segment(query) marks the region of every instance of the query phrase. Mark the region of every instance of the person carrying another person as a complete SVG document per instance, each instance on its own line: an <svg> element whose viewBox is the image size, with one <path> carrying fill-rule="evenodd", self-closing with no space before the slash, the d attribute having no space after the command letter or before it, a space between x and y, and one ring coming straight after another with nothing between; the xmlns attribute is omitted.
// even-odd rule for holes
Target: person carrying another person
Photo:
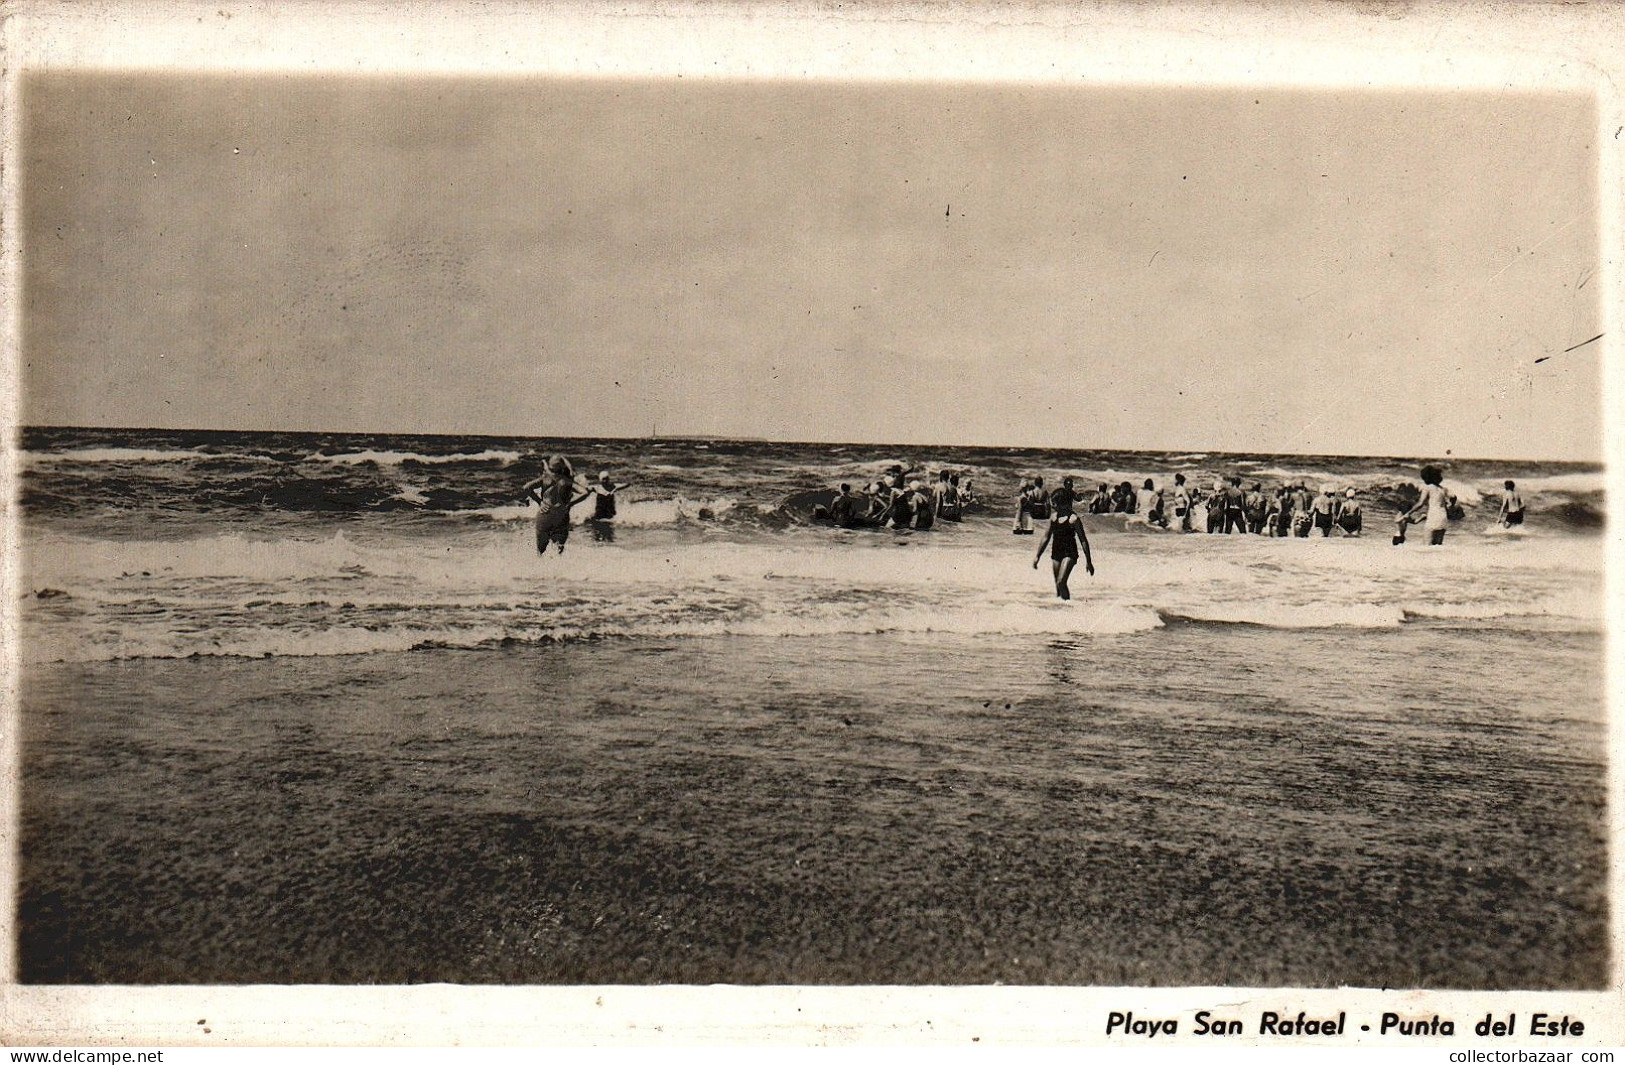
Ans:
<svg viewBox="0 0 1625 1065"><path fill-rule="evenodd" d="M1523 525L1525 515L1525 506L1513 480L1505 480L1503 492L1496 522L1504 528Z"/></svg>
<svg viewBox="0 0 1625 1065"><path fill-rule="evenodd" d="M1063 513L1057 510L1055 518L1051 521L1043 539L1038 546L1032 566L1036 570L1047 546L1051 548L1052 565L1057 596L1065 601L1071 598L1068 583L1069 576L1077 561L1080 544L1087 572L1091 576L1095 574L1089 542L1080 518L1070 511Z"/></svg>
<svg viewBox="0 0 1625 1065"><path fill-rule="evenodd" d="M1450 497L1442 484L1442 470L1436 466L1423 466L1420 471L1423 487L1418 501L1413 507L1398 518L1396 534L1393 538L1393 545L1406 543L1406 529L1409 524L1423 523L1429 534L1430 546L1439 546L1443 543L1449 520Z"/></svg>
<svg viewBox="0 0 1625 1065"><path fill-rule="evenodd" d="M1363 517L1361 505L1358 501L1356 489L1348 486L1344 494L1344 499L1340 501L1335 517L1335 521L1345 537L1360 536L1363 528Z"/></svg>

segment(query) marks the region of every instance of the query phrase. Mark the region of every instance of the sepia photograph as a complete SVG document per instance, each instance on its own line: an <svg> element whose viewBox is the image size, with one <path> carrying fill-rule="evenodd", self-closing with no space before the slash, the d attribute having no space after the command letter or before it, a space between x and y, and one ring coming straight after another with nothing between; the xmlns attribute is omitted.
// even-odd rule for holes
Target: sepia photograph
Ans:
<svg viewBox="0 0 1625 1065"><path fill-rule="evenodd" d="M1612 987L1604 356L1608 353L1602 101L1574 86L1376 85L1038 79L154 67L57 64L13 71L15 390L11 449L16 981L26 985L726 985L1346 988L1582 992Z"/></svg>

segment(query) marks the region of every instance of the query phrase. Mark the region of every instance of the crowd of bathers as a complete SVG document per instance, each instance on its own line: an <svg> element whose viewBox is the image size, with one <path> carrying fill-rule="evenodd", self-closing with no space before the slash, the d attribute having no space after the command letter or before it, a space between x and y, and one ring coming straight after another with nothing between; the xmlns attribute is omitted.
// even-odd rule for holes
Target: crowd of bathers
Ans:
<svg viewBox="0 0 1625 1065"><path fill-rule="evenodd" d="M1033 534L1033 521L1074 513L1075 508L1086 509L1089 514L1132 514L1152 526L1218 534L1248 534L1284 537L1333 536L1361 536L1365 522L1358 490L1352 486L1323 485L1317 493L1302 482L1278 485L1267 492L1260 481L1245 488L1241 477L1214 480L1210 491L1188 484L1185 474L1176 474L1171 490L1160 489L1150 477L1137 489L1127 480L1112 486L1103 482L1092 492L1079 492L1072 476L1065 477L1060 488L1047 492L1042 476L1025 479L1017 495L1014 534ZM1461 519L1464 513L1455 495L1443 488L1442 471L1434 465L1421 469L1422 488L1416 506L1397 519L1396 543L1404 542L1403 530L1408 524L1427 522L1432 543L1441 543L1447 522ZM1521 526L1524 520L1524 504L1514 481L1506 480L1496 522L1503 527Z"/></svg>
<svg viewBox="0 0 1625 1065"><path fill-rule="evenodd" d="M885 476L854 491L850 483L842 483L829 505L815 508L815 516L826 518L843 527L891 527L897 529L929 529L938 521L961 522L967 506L974 502L969 475L947 469L940 470L934 481L927 478L913 478L900 466L892 466Z"/></svg>
<svg viewBox="0 0 1625 1065"><path fill-rule="evenodd" d="M1103 483L1091 493L1076 490L1074 477L1064 477L1061 488L1046 493L1042 476L1027 479L1018 493L1014 534L1031 534L1033 520L1047 519L1051 510L1062 511L1058 500L1064 501L1065 513L1080 505L1091 514L1133 514L1149 525L1189 532L1308 537L1313 531L1329 537L1335 530L1346 536L1359 536L1365 520L1356 488L1325 485L1317 494L1302 483L1281 485L1267 492L1260 481L1245 488L1240 477L1214 481L1210 491L1188 484L1185 474L1176 474L1171 489L1160 488L1148 477L1137 490L1128 480L1113 486ZM1202 529L1196 527L1198 507L1205 511Z"/></svg>
<svg viewBox="0 0 1625 1065"><path fill-rule="evenodd" d="M1064 476L1059 488L1047 490L1042 475L1024 479L1017 494L1013 534L1034 534L1034 521L1051 521L1046 545L1055 537L1057 522L1067 525L1055 547L1061 554L1075 553L1070 537L1081 537L1086 558L1089 550L1076 513L1133 515L1148 525L1181 531L1290 537L1362 535L1364 512L1355 486L1324 485L1317 494L1301 482L1279 485L1268 491L1256 481L1247 489L1239 476L1214 481L1209 491L1189 484L1181 472L1166 490L1147 477L1138 490L1128 481L1080 491L1073 476ZM814 516L846 528L890 526L895 529L930 529L938 521L959 522L974 501L969 472L941 468L934 481L893 464L884 476L854 491L850 483L842 483L828 505L815 505ZM526 497L537 502L537 550L544 554L550 542L562 552L569 533L571 507L596 496L593 522L598 539L611 539L617 491L629 485L614 483L606 469L595 482L578 483L567 458L549 455L542 475L523 486ZM1407 525L1426 522L1432 544L1441 544L1447 523L1462 517L1460 503L1442 484L1442 471L1434 465L1421 468L1422 487L1416 505L1398 518L1394 544L1404 543ZM1506 528L1523 524L1524 504L1513 481L1507 480L1496 522ZM1061 590L1065 595L1064 575L1058 573ZM1198 530L1198 509L1205 515Z"/></svg>

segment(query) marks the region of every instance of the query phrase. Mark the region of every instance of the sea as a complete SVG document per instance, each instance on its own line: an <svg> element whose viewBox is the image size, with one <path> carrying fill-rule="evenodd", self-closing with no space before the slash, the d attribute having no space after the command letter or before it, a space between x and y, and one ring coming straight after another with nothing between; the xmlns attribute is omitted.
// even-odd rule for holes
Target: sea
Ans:
<svg viewBox="0 0 1625 1065"><path fill-rule="evenodd" d="M24 980L162 982L446 979L539 982L1115 983L1586 987L1607 981L1604 472L1592 463L1445 460L1446 485L1466 507L1440 547L1390 543L1393 518L1417 497L1417 459L678 439L571 439L33 427L21 432L19 601L25 784L21 962ZM1010 535L1020 479L1169 485L1176 472L1205 487L1218 478L1358 491L1366 535L1277 539L1161 530L1131 515L1085 515L1096 574L1074 573L1071 601L1059 601L1036 538ZM963 521L915 531L834 528L815 520L811 503L839 483L871 483L897 465L922 478L956 470L978 498ZM523 487L554 453L625 484L612 528L578 523L563 554L538 555ZM496 824L545 835L552 859L498 853ZM1502 480L1516 479L1529 516L1511 533L1494 523ZM387 853L392 875L354 864ZM432 957L423 942L455 929Z"/></svg>
<svg viewBox="0 0 1625 1065"><path fill-rule="evenodd" d="M437 647L476 648L567 640L714 635L793 638L843 633L1075 636L1148 632L1185 622L1276 629L1378 629L1441 623L1526 632L1599 630L1603 475L1599 467L1561 463L1452 462L1448 482L1468 510L1440 550L1392 549L1392 516L1415 499L1415 460L1186 453L895 447L690 440L590 440L57 429L26 431L21 486L28 599L27 661L206 656L342 655ZM1080 485L1170 483L1175 472L1204 487L1218 477L1358 489L1368 520L1364 538L1296 539L1169 534L1119 515L1085 520L1100 564L1073 604L1050 602L1047 563L1031 572L1031 543L1011 537L1013 500L1023 475L1076 476ZM902 534L821 527L797 500L840 483L871 483L891 467L961 471L982 503L964 523ZM553 452L572 458L581 474L625 481L611 542L579 527L564 557L537 557L522 488ZM1503 536L1493 522L1503 479L1516 479L1530 507L1525 534Z"/></svg>

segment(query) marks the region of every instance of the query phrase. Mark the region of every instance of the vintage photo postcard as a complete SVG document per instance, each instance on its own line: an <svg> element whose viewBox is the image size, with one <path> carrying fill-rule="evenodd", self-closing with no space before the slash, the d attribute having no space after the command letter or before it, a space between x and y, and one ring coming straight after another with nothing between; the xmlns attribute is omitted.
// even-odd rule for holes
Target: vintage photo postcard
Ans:
<svg viewBox="0 0 1625 1065"><path fill-rule="evenodd" d="M1579 1048L1620 1043L1610 662L1619 524L1607 511L1618 458L1619 10L1558 5L707 6L15 4L5 27L7 871L8 1043L595 1042L1035 1042Z"/></svg>

